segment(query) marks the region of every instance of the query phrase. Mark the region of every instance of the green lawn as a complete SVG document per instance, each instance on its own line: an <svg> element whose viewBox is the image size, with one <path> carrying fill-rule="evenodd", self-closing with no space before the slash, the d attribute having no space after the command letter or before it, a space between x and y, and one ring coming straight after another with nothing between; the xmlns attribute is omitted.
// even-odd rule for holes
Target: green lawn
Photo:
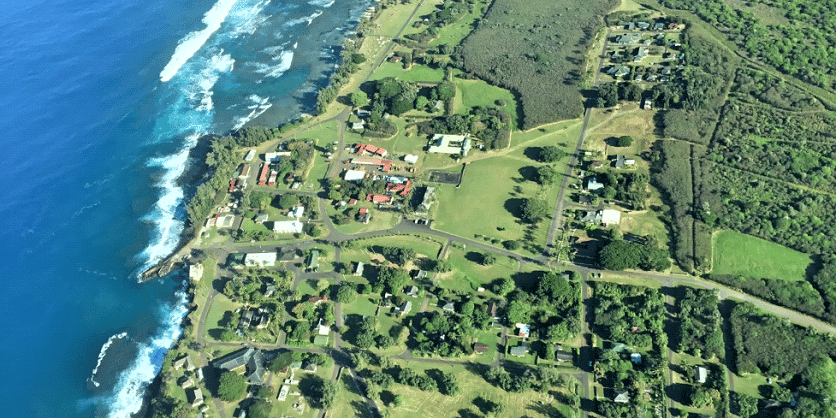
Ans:
<svg viewBox="0 0 836 418"><path fill-rule="evenodd" d="M806 270L812 262L811 256L759 238L732 231L722 231L715 234L713 249L713 266L712 273L719 274L740 275L750 277L777 279L793 281L806 280Z"/></svg>
<svg viewBox="0 0 836 418"><path fill-rule="evenodd" d="M212 336L216 333L213 330L221 328L219 324L222 320L227 312L231 312L242 306L242 304L231 301L225 296L220 294L215 297L207 315L205 326L209 339L216 339Z"/></svg>
<svg viewBox="0 0 836 418"><path fill-rule="evenodd" d="M463 106L457 106L456 112L460 114L466 114L474 107L496 107L510 114L512 121L512 127L517 128L517 103L513 94L509 91L505 89L491 85L484 81L480 80L468 80L456 79L455 83L461 91ZM506 103L504 107L498 107L496 103L498 100L502 100Z"/></svg>
<svg viewBox="0 0 836 418"><path fill-rule="evenodd" d="M446 45L455 46L460 44L463 39L472 32L473 28L472 26L475 20L481 17L485 4L481 3L477 3L474 8L473 12L468 12L454 23L445 26L438 30L438 35L434 40L430 42L430 46Z"/></svg>
<svg viewBox="0 0 836 418"><path fill-rule="evenodd" d="M422 254L433 260L436 259L441 247L441 243L433 239L429 238L418 237L410 235L394 235L392 236L385 236L359 240L356 242L356 246L364 248L375 245L379 246L400 247L405 247L414 249L417 254Z"/></svg>
<svg viewBox="0 0 836 418"><path fill-rule="evenodd" d="M487 287L488 284L496 279L506 277L510 277L517 272L519 268L519 264L516 260L503 256L496 256L496 262L492 265L486 266L481 264L481 257L483 253L477 250L475 251L457 248L451 246L448 252L448 259L453 265L454 269L451 280L457 283L461 283L461 286L447 287L443 282L441 286L468 292L473 292L479 287Z"/></svg>
<svg viewBox="0 0 836 418"><path fill-rule="evenodd" d="M529 197L539 197L545 200L549 208L554 207L562 176L557 180L557 184L544 187L529 179L533 170L541 164L523 156L524 149L520 148L507 155L501 155L476 161L468 165L460 188L456 188L452 185L441 185L435 189L439 202L433 228L449 232L467 238L484 240L496 246L502 245L492 240L525 240L536 246L544 246L551 213L550 208L547 217L535 226L531 236L526 239L526 231L530 226L519 222L520 204ZM562 173L565 168L565 162L555 164L555 168Z"/></svg>
<svg viewBox="0 0 836 418"><path fill-rule="evenodd" d="M444 71L440 69L436 69L423 65L414 64L408 69L404 69L402 62L394 63L386 61L378 68L370 79L371 81L383 79L389 77L395 77L401 80L411 82L422 82L437 83L444 80Z"/></svg>
<svg viewBox="0 0 836 418"><path fill-rule="evenodd" d="M409 362L395 360L392 364L413 369L420 374L425 370L437 369L456 376L461 391L455 396L447 396L436 391L425 392L413 387L397 384L388 389L394 395L404 395L404 403L399 407L383 402L377 403L393 418L405 418L409 417L436 418L456 416L482 416L474 401L479 397L504 405L503 417L515 418L522 417L573 417L571 408L556 401L551 401L549 395L531 390L520 393L510 393L489 384L479 375L474 373L469 367L458 365L452 366L440 364ZM381 396L386 400L392 399L385 393ZM561 391L556 386L553 390Z"/></svg>

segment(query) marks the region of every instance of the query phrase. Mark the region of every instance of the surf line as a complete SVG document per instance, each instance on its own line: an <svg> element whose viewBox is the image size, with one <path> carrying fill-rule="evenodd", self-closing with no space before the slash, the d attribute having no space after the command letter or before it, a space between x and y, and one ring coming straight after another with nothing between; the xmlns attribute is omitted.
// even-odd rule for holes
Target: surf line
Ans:
<svg viewBox="0 0 836 418"><path fill-rule="evenodd" d="M160 78L163 83L167 82L176 75L180 68L206 43L213 33L219 30L237 0L219 0L204 16L202 21L206 26L204 29L190 33L180 40L170 60L163 69L160 74Z"/></svg>
<svg viewBox="0 0 836 418"><path fill-rule="evenodd" d="M97 364L93 370L91 376L88 380L96 387L100 387L100 384L94 380L97 373L100 367L108 349L112 345L115 340L125 338L128 336L127 332L121 332L123 333L116 334L110 337L103 345L98 356Z"/></svg>

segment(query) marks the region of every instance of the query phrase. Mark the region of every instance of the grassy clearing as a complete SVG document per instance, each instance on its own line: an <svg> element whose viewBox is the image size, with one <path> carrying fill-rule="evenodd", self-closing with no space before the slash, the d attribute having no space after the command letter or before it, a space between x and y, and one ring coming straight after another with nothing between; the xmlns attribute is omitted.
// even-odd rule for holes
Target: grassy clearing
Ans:
<svg viewBox="0 0 836 418"><path fill-rule="evenodd" d="M518 271L519 267L519 262L514 259L502 256L498 256L496 261L493 265L485 266L481 264L481 260L482 252L476 251L470 251L463 249L451 247L448 253L448 259L452 264L454 268L454 274L455 280L464 282L468 285L467 290L472 291L481 286L485 287L489 283L496 279L506 277L510 277Z"/></svg>
<svg viewBox="0 0 836 418"><path fill-rule="evenodd" d="M578 119L573 119L542 126L538 128L525 131L516 131L512 133L512 146L518 146L530 141L548 138L554 138L556 144L560 144L568 146L576 142L580 133L582 125L582 120ZM572 137L575 141L570 141ZM570 129L572 133L569 133Z"/></svg>
<svg viewBox="0 0 836 418"><path fill-rule="evenodd" d="M437 83L444 80L444 70L431 68L427 66L414 64L408 69L404 69L403 64L399 62L395 63L387 61L381 64L370 79L371 81L382 79L389 77L395 77L401 80L413 82L420 82Z"/></svg>
<svg viewBox="0 0 836 418"><path fill-rule="evenodd" d="M486 5L482 3L475 4L473 12L468 12L457 21L455 23L445 26L439 30L438 35L434 40L430 42L429 46L435 46L447 44L453 46L460 44L464 38L472 32L474 22L481 17L484 9Z"/></svg>
<svg viewBox="0 0 836 418"><path fill-rule="evenodd" d="M214 299L206 318L205 329L207 333L207 337L212 340L217 340L212 336L216 333L212 330L223 328L221 323L226 313L231 312L241 307L243 305L232 301L222 294L218 294Z"/></svg>
<svg viewBox="0 0 836 418"><path fill-rule="evenodd" d="M526 147L518 147L506 153L472 162L468 165L460 189L450 185L441 185L437 190L439 205L437 211L434 228L452 233L467 238L485 239L497 245L506 240L525 240L536 246L544 245L548 229L549 221L548 217L535 226L529 234L529 225L519 222L520 206L525 199L531 197L539 197L545 200L549 209L554 207L562 177L558 178L557 184L544 187L533 181L533 172L540 164L526 156ZM538 146L564 143L559 138L566 139L566 135L573 135L571 130L555 136L548 135L528 141L525 145ZM565 159L554 166L562 174L565 170ZM475 212L462 210L462 208L472 208L478 211L479 222L474 222Z"/></svg>
<svg viewBox="0 0 836 418"><path fill-rule="evenodd" d="M413 387L395 384L390 390L393 395L404 395L405 400L402 406L396 408L392 405L380 401L378 405L387 410L392 418L411 418L416 416L430 418L457 416L476 416L480 411L473 401L480 397L505 406L502 416L511 418L532 417L574 416L570 407L551 400L549 395L530 390L522 393L510 393L492 386L481 377L462 365L453 366L412 362L396 361L392 363L419 371L435 369L456 375L461 391L455 396L448 396L435 392L425 392Z"/></svg>
<svg viewBox="0 0 836 418"><path fill-rule="evenodd" d="M504 101L507 105L498 108L508 113L511 117L512 121L511 125L514 129L518 128L517 111L518 109L516 99L512 93L505 89L491 85L481 80L464 80L456 79L455 83L461 92L462 105L456 107L456 112L460 114L465 114L469 113L471 108L478 107L484 107L486 108L497 107L496 101Z"/></svg>
<svg viewBox="0 0 836 418"><path fill-rule="evenodd" d="M720 231L714 236L713 266L712 273L719 274L740 275L750 277L777 279L792 281L806 280L806 271L812 262L811 256L768 241L733 231Z"/></svg>
<svg viewBox="0 0 836 418"><path fill-rule="evenodd" d="M664 214L650 210L630 213L623 212L619 228L623 232L643 236L651 235L656 238L657 242L664 248L669 248L669 234L664 221Z"/></svg>
<svg viewBox="0 0 836 418"><path fill-rule="evenodd" d="M442 246L440 242L430 238L421 237L409 235L396 235L392 236L376 237L357 241L357 245L365 247L377 245L379 246L400 247L405 247L414 249L417 254L422 254L432 259L436 259L439 252Z"/></svg>

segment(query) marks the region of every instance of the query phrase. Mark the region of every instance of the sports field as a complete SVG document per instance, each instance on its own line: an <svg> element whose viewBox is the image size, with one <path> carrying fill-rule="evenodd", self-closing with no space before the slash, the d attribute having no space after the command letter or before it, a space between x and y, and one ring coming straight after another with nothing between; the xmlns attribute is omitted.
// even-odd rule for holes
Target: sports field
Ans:
<svg viewBox="0 0 836 418"><path fill-rule="evenodd" d="M741 233L730 231L722 231L715 234L713 249L713 274L720 274L739 275L749 277L777 279L796 281L806 280L806 271L812 262L811 256L768 241Z"/></svg>

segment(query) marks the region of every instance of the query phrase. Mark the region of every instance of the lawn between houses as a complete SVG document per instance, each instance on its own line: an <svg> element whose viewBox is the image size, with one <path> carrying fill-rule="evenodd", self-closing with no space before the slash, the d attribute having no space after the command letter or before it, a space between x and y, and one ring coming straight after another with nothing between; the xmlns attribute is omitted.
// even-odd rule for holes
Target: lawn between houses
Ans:
<svg viewBox="0 0 836 418"><path fill-rule="evenodd" d="M718 274L737 275L749 277L776 279L792 281L802 281L807 279L807 269L813 262L810 256L778 244L737 232L729 231L720 231L714 235L713 252L713 263L712 274Z"/></svg>
<svg viewBox="0 0 836 418"><path fill-rule="evenodd" d="M397 384L382 392L382 400L378 402L379 407L392 418L409 418L418 417L429 418L457 416L481 416L478 398L503 405L502 417L570 417L575 416L571 407L556 400L570 395L565 389L554 387L547 394L531 390L520 393L511 393L491 385L481 376L475 372L480 366L448 365L412 361L394 360L391 365L412 369L420 374L426 371L435 369L455 375L461 391L454 396L443 395L437 391L426 392L414 387ZM404 395L404 403L397 408L391 402L396 395ZM334 409L351 408L339 404Z"/></svg>

